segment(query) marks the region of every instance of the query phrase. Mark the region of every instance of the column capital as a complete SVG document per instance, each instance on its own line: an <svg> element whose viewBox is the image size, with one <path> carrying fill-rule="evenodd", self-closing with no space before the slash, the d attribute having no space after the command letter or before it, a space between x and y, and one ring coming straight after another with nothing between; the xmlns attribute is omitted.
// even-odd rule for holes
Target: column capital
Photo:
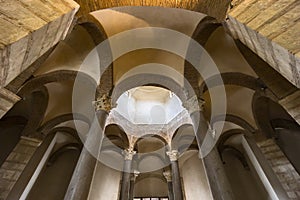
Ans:
<svg viewBox="0 0 300 200"><path fill-rule="evenodd" d="M171 163L173 161L177 161L179 156L179 152L176 150L172 150L165 153L169 156Z"/></svg>
<svg viewBox="0 0 300 200"><path fill-rule="evenodd" d="M131 178L132 181L135 181L138 176L139 176L140 172L136 170L133 171L133 176Z"/></svg>
<svg viewBox="0 0 300 200"><path fill-rule="evenodd" d="M170 171L168 170L169 171L164 171L163 174L167 181L168 182L172 182L172 175Z"/></svg>
<svg viewBox="0 0 300 200"><path fill-rule="evenodd" d="M208 129L208 133L213 137L211 138L216 139L216 130L210 127Z"/></svg>
<svg viewBox="0 0 300 200"><path fill-rule="evenodd" d="M188 99L182 104L184 108L186 108L190 114L196 111L203 111L203 108L205 103L204 99L200 98L198 98L195 94L194 96L189 99Z"/></svg>
<svg viewBox="0 0 300 200"><path fill-rule="evenodd" d="M98 96L96 100L97 101L93 101L93 105L95 106L95 110L98 111L103 110L107 112L111 112L110 111L113 107L112 108L111 97L109 95L105 94L101 95L103 96Z"/></svg>
<svg viewBox="0 0 300 200"><path fill-rule="evenodd" d="M124 159L127 160L132 160L134 155L136 154L136 151L134 151L131 149L127 149L123 151Z"/></svg>

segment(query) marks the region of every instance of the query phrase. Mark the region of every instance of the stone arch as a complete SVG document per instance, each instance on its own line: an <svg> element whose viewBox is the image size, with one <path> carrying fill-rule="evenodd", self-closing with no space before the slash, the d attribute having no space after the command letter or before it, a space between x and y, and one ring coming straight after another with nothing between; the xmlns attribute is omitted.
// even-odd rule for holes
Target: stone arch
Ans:
<svg viewBox="0 0 300 200"><path fill-rule="evenodd" d="M128 148L130 144L129 145L129 140L128 136L124 130L120 125L114 123L106 126L104 130L104 136L113 144L124 149ZM117 128L118 133L112 133L110 131L110 134L107 132L111 129L115 129L113 128ZM121 146L118 146L117 143L112 142L115 140L117 140L114 142L120 142L121 144ZM112 131L114 132L114 130L110 130Z"/></svg>
<svg viewBox="0 0 300 200"><path fill-rule="evenodd" d="M138 176L135 182L136 183L137 183L147 178L156 178L161 180L166 183L167 183L166 179L162 176L164 175L162 175L151 173L147 174L142 174Z"/></svg>
<svg viewBox="0 0 300 200"><path fill-rule="evenodd" d="M153 157L157 157L162 163L167 164L166 159L166 158L161 155L157 153L146 153L148 154L144 154L140 156L137 160L138 162L138 164L144 159L147 157L151 156Z"/></svg>
<svg viewBox="0 0 300 200"><path fill-rule="evenodd" d="M91 124L90 119L85 116L79 113L68 113L66 114L60 115L46 122L41 126L38 128L37 132L42 134L43 135L47 135L51 130L53 128L58 125L67 121L78 120L82 121L86 123L90 126Z"/></svg>
<svg viewBox="0 0 300 200"><path fill-rule="evenodd" d="M183 103L185 99L185 95L182 87L175 81L171 78L163 75L143 74L137 74L139 75L134 75L121 81L121 82L116 85L112 93L112 103L115 104L118 98L125 92L133 88L141 86L156 86L164 88L169 90L173 92L180 98Z"/></svg>
<svg viewBox="0 0 300 200"><path fill-rule="evenodd" d="M297 127L298 125L294 120L282 106L276 102L271 98L267 96L261 95L260 93L256 92L253 97L252 104L252 109L256 124L260 131L268 137L272 137L276 134L274 128L279 125L281 126L283 123L287 125L287 121L290 126Z"/></svg>
<svg viewBox="0 0 300 200"><path fill-rule="evenodd" d="M52 72L51 72L33 78L28 81L19 89L18 94L18 95L23 96L28 93L34 91L38 89L42 86L48 83L57 82L61 82L69 80L75 80L78 76L87 82L92 88L96 88L97 84L95 80L87 74L83 72L68 70L60 70Z"/></svg>
<svg viewBox="0 0 300 200"><path fill-rule="evenodd" d="M51 155L48 160L47 164L48 166L53 164L58 158L59 157L66 152L71 151L76 151L81 152L82 147L83 146L78 143L70 143L66 144L59 148L54 152Z"/></svg>
<svg viewBox="0 0 300 200"><path fill-rule="evenodd" d="M200 92L201 94L205 93L208 89L207 87L207 83L209 83L210 86L217 86L221 83L218 82L219 78L220 75L221 77L224 85L234 85L244 87L255 91L263 89L266 87L260 80L253 77L249 75L244 74L239 72L228 72L226 73L222 73L219 75L217 75L213 76L206 80L201 83L200 88Z"/></svg>
<svg viewBox="0 0 300 200"><path fill-rule="evenodd" d="M172 149L174 148L180 152L186 151L187 150L192 146L195 144L196 139L194 131L192 124L184 124L179 127L178 127L172 136L172 140L171 143ZM187 128L191 128L193 132L192 131L192 135L186 133L185 131ZM198 147L197 143L196 141L197 149ZM186 142L183 142L184 141Z"/></svg>
<svg viewBox="0 0 300 200"><path fill-rule="evenodd" d="M85 15L87 16L84 16L79 20L78 25L81 26L89 33L93 40L95 45L97 45L101 43L103 41L108 38L108 37L104 29L104 28L101 23L94 18L94 17L90 15Z"/></svg>
<svg viewBox="0 0 300 200"><path fill-rule="evenodd" d="M156 138L157 139L162 142L165 146L169 144L168 143L167 139L161 136L162 135L156 135L158 134L154 135L152 135L146 134L148 135L143 135L143 136L138 138L132 145L134 148L134 149L138 150L137 145L141 140L146 139L150 137Z"/></svg>
<svg viewBox="0 0 300 200"><path fill-rule="evenodd" d="M224 164L223 153L226 151L230 153L234 156L241 162L244 167L244 168L248 169L249 167L247 162L246 159L241 151L235 147L234 146L225 144L227 140L234 136L242 134L246 136L249 136L249 133L246 131L242 129L231 129L225 132L221 135L217 144L217 146L219 153L221 159Z"/></svg>
<svg viewBox="0 0 300 200"><path fill-rule="evenodd" d="M213 118L210 123L213 128L214 123L218 122L219 121L224 119L225 116L225 120L226 121L231 122L241 127L250 133L254 134L255 132L256 134L256 129L249 123L245 120L238 116L230 114L227 114L224 116L222 115L217 116L213 117Z"/></svg>
<svg viewBox="0 0 300 200"><path fill-rule="evenodd" d="M61 132L63 134L70 135L68 136L74 137L79 144L82 144L82 142L78 134L77 130L74 129L74 128L63 126L58 126L60 127L56 127L52 129L51 130L47 135L56 134L57 132Z"/></svg>
<svg viewBox="0 0 300 200"><path fill-rule="evenodd" d="M32 92L29 98L31 101L29 112L29 117L28 122L24 129L22 133L22 135L29 136L33 132L37 130L37 129L41 124L45 115L47 107L48 107L49 95L46 87L44 86L43 86L38 90L36 90ZM22 100L24 101L28 100L28 97Z"/></svg>
<svg viewBox="0 0 300 200"><path fill-rule="evenodd" d="M206 16L199 22L197 26L192 35L192 38L202 46L204 47L206 43L211 35L221 24L219 24L215 18L208 16ZM185 61L184 68L184 75L187 80L188 80L194 91L200 91L199 90L198 81L201 76L197 70L187 61ZM189 47L186 54L186 58L194 54L193 53L191 47ZM200 97L200 92L196 92L196 96ZM199 57L201 57L200 54ZM192 44L191 42L190 45Z"/></svg>
<svg viewBox="0 0 300 200"><path fill-rule="evenodd" d="M102 42L108 39L107 33L105 32L104 28L101 23L92 16L93 15L88 14L88 15L83 16L80 20L78 25L82 26L88 32L92 39L96 47ZM100 79L100 83L98 87L97 88L97 92L100 93L100 97L104 94L109 94L111 90L113 87L113 79L112 81L113 73L113 63L111 63L104 71ZM112 53L109 44L107 44L109 47L105 49L109 52L106 52L106 56L112 58ZM99 57L100 59L100 55L98 53Z"/></svg>

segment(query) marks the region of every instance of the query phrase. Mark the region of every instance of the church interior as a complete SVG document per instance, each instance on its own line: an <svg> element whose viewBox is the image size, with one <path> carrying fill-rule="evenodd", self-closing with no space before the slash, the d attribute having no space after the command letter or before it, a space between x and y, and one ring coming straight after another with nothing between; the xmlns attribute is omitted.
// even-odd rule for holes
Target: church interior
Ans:
<svg viewBox="0 0 300 200"><path fill-rule="evenodd" d="M300 198L300 74L300 0L74 0L0 0L0 190L0 200L26 200L168 200L296 200Z"/></svg>

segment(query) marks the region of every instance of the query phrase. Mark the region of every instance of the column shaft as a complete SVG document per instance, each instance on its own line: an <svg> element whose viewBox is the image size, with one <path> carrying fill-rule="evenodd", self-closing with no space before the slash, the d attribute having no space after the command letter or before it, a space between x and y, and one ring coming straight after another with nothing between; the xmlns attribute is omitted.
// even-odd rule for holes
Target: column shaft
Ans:
<svg viewBox="0 0 300 200"><path fill-rule="evenodd" d="M130 182L130 187L129 196L129 200L133 200L134 196L134 180L131 179Z"/></svg>
<svg viewBox="0 0 300 200"><path fill-rule="evenodd" d="M131 167L132 160L125 160L124 163L122 179L121 192L121 198L119 199L124 200L128 200L130 199L129 195L130 197L130 179L131 173L130 175Z"/></svg>
<svg viewBox="0 0 300 200"><path fill-rule="evenodd" d="M234 199L230 184L228 180L221 160L220 159L220 158L217 150L215 146L210 153L206 156L203 159L203 161L207 176L214 200L227 200ZM209 128L202 111L198 112L191 113L191 117L194 123L198 123L199 125L198 130L196 134L196 138L198 143L199 148L199 150L201 146L204 138Z"/></svg>
<svg viewBox="0 0 300 200"><path fill-rule="evenodd" d="M97 159L96 158L99 151L101 140L101 135L98 129L96 125L95 126L96 121L94 121L91 126L90 130L79 158L68 188L64 200L86 200L88 197L91 182L92 182L93 175L96 164ZM97 119L99 124L103 129L105 122L107 116L108 116L107 112L101 110L97 112Z"/></svg>
<svg viewBox="0 0 300 200"><path fill-rule="evenodd" d="M173 189L173 185L171 181L169 181L167 182L168 186L168 194L169 200L174 200Z"/></svg>

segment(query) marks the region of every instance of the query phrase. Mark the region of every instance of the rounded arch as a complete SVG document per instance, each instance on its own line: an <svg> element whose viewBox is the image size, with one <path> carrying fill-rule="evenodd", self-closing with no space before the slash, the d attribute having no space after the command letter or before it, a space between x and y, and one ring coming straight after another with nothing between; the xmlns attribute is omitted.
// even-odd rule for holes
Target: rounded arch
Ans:
<svg viewBox="0 0 300 200"><path fill-rule="evenodd" d="M124 130L120 125L114 123L112 124L106 125L104 131L104 136L112 143L111 145L113 144L124 149L128 148L130 144L129 145L129 140L128 136ZM121 144L121 146L118 145L119 141Z"/></svg>
<svg viewBox="0 0 300 200"><path fill-rule="evenodd" d="M31 79L24 84L19 90L17 94L22 97L23 97L30 92L37 90L44 85L48 83L55 82L61 82L69 80L75 80L78 76L87 83L93 88L97 88L97 83L92 77L87 74L83 72L78 71L66 70L57 70L59 71L48 72L50 73L40 75Z"/></svg>
<svg viewBox="0 0 300 200"><path fill-rule="evenodd" d="M215 116L211 121L211 126L213 127L215 123L219 121L224 119L225 117L225 121L231 122L241 127L250 133L254 134L255 132L256 134L256 129L249 123L245 120L238 116L230 114L226 114L225 116L221 115Z"/></svg>
<svg viewBox="0 0 300 200"><path fill-rule="evenodd" d="M83 146L78 143L70 143L66 144L57 149L56 151L52 153L48 160L47 164L48 166L53 164L61 155L69 151L76 151L81 152L82 147Z"/></svg>
<svg viewBox="0 0 300 200"><path fill-rule="evenodd" d="M142 174L137 177L135 183L138 183L143 180L149 178L155 178L159 179L164 182L167 183L167 181L164 176L159 174L153 173L144 173L146 174Z"/></svg>
<svg viewBox="0 0 300 200"><path fill-rule="evenodd" d="M193 147L195 140L195 136L194 129L192 125L193 124L184 124L182 125L176 129L177 130L173 133L171 143L172 149L173 149L177 150L182 153L190 148L195 148ZM196 144L197 146L197 141Z"/></svg>
<svg viewBox="0 0 300 200"><path fill-rule="evenodd" d="M219 75L215 75L204 81L200 84L200 93L202 94L208 91L207 84L207 83L212 87L218 86L219 84L230 85L234 85L244 87L255 91L260 90L266 88L266 87L260 80L249 75L244 74L239 72L225 72L227 73L222 73ZM219 77L220 75L223 80L223 83L219 83Z"/></svg>
<svg viewBox="0 0 300 200"><path fill-rule="evenodd" d="M88 14L89 15L83 16L85 17L80 18L78 25L83 27L90 35L93 40L95 45L97 45L101 43L103 41L108 38L107 33L106 33L104 28L100 22L98 21L92 16Z"/></svg>
<svg viewBox="0 0 300 200"><path fill-rule="evenodd" d="M274 137L276 134L274 129L278 126L282 126L284 121L285 126L297 126L297 124L294 120L282 106L269 97L267 96L261 95L260 93L256 92L253 97L252 104L253 115L255 119L257 126L262 133L268 137Z"/></svg>
<svg viewBox="0 0 300 200"><path fill-rule="evenodd" d="M145 159L148 157L157 157L162 163L167 164L168 162L166 161L166 157L164 157L161 155L157 153L146 153L148 154L144 154L137 158L137 161L138 165Z"/></svg>
<svg viewBox="0 0 300 200"><path fill-rule="evenodd" d="M63 134L70 135L68 136L74 137L79 144L82 144L82 142L78 134L77 130L74 129L74 128L63 126L58 126L60 127L56 127L50 130L50 132L46 135L56 134L57 132L61 132Z"/></svg>
<svg viewBox="0 0 300 200"><path fill-rule="evenodd" d="M43 120L48 106L49 96L46 86L42 86L39 90L33 91L30 96L29 98L27 95L27 98L22 100L23 101L30 101L29 118L28 122L24 129L22 133L22 135L28 136L34 131L36 131L41 124Z"/></svg>
<svg viewBox="0 0 300 200"><path fill-rule="evenodd" d="M215 18L208 16L206 16L199 22L191 37L193 39L197 42L198 42L203 48L211 35L221 24L219 24ZM201 77L197 70L188 62L188 58L185 62L184 65L184 75L187 80L192 87L198 97L200 97L200 95L198 83L200 77ZM190 42L186 55L187 58L194 54L192 45L194 43ZM200 54L199 57L201 57Z"/></svg>
<svg viewBox="0 0 300 200"><path fill-rule="evenodd" d="M131 76L130 77L123 80L117 84L114 88L112 92L112 103L115 104L118 98L125 92L133 88L135 88L141 86L156 86L167 89L175 93L183 103L186 98L182 87L175 81L171 78L163 75L157 75L145 73L142 74L139 74Z"/></svg>
<svg viewBox="0 0 300 200"><path fill-rule="evenodd" d="M86 123L90 126L91 124L90 120L86 116L79 113L69 113L61 115L60 115L46 122L41 126L38 128L37 132L42 134L43 135L47 135L52 128L62 123L73 120L78 120L82 121Z"/></svg>
<svg viewBox="0 0 300 200"><path fill-rule="evenodd" d="M137 139L132 145L134 148L135 149L138 151L138 150L137 146L139 142L148 138L154 138L161 142L166 146L168 145L168 143L167 139L161 136L162 135L156 135L158 134L154 135L146 134L147 135L143 135L142 137L137 138Z"/></svg>

